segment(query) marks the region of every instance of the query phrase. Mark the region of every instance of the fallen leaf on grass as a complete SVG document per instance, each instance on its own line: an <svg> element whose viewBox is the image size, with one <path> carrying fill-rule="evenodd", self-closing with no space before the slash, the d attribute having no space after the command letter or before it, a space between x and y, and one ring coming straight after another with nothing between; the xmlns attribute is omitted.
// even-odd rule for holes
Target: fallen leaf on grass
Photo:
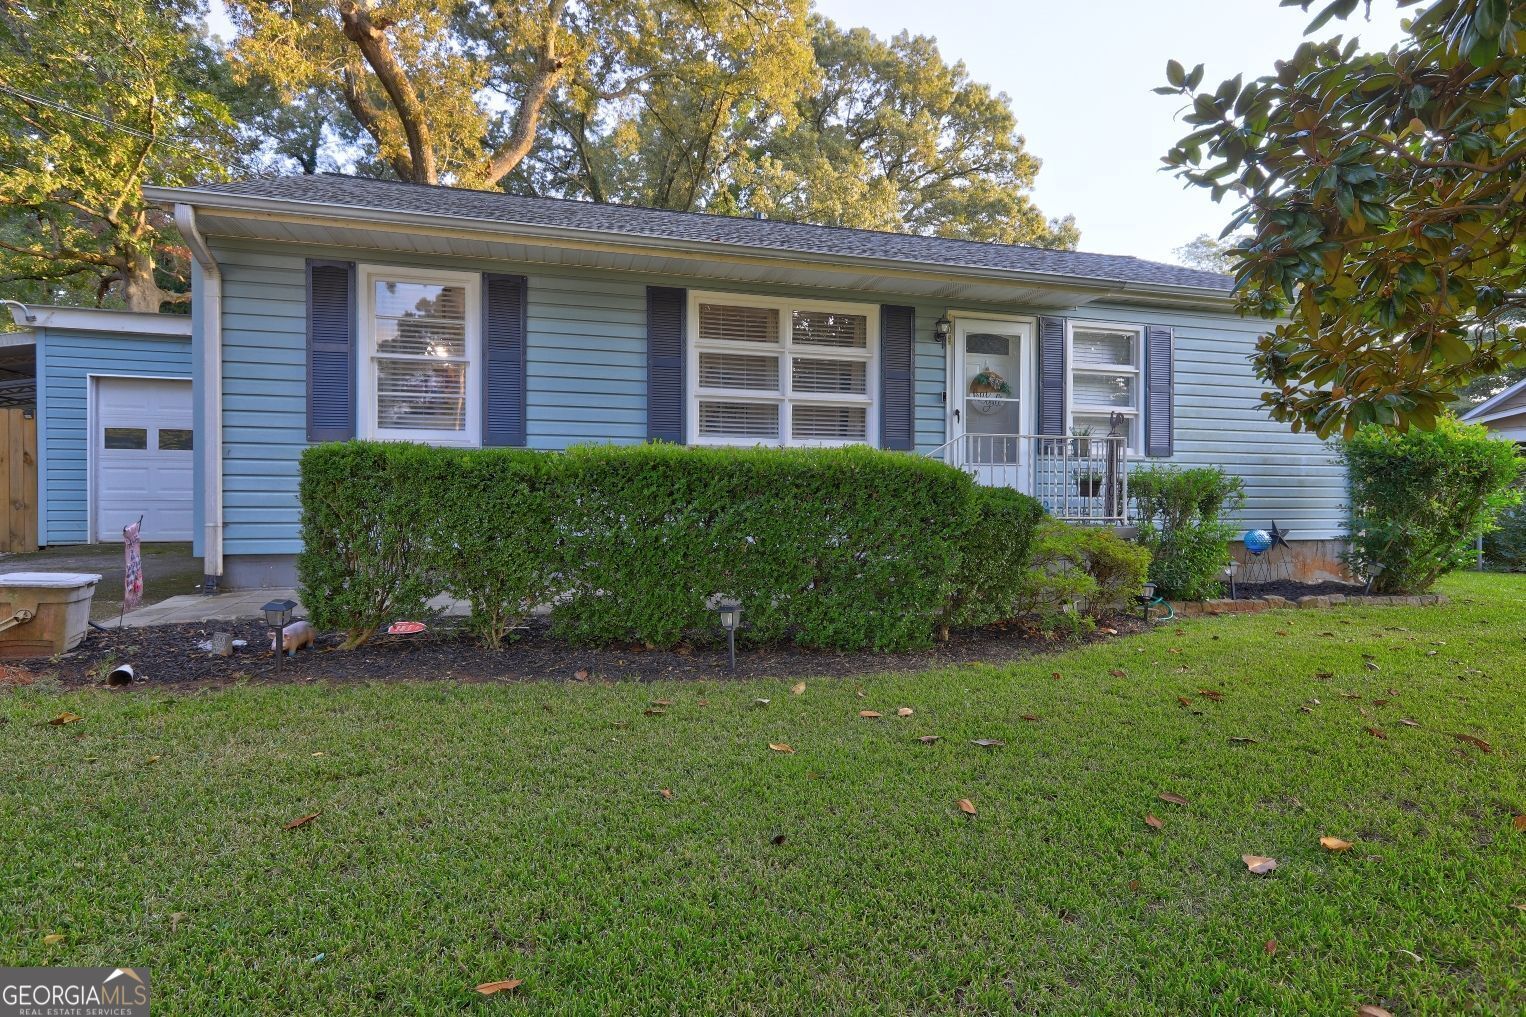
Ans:
<svg viewBox="0 0 1526 1017"><path fill-rule="evenodd" d="M1259 740L1255 738L1246 736L1229 736L1228 741L1232 744L1259 744Z"/></svg>
<svg viewBox="0 0 1526 1017"><path fill-rule="evenodd" d="M1381 740L1386 740L1388 737L1387 733L1381 729L1373 726L1370 726L1365 729L1372 736Z"/></svg>
<svg viewBox="0 0 1526 1017"><path fill-rule="evenodd" d="M1039 722L1039 716L1032 714L1021 714L1021 719L1028 722Z"/></svg>
<svg viewBox="0 0 1526 1017"><path fill-rule="evenodd" d="M1127 888L1132 892L1137 892L1140 887L1140 883L1138 879L1132 879L1127 883Z"/></svg>
<svg viewBox="0 0 1526 1017"><path fill-rule="evenodd" d="M1490 743L1481 738L1465 733L1453 733L1451 736L1458 740L1474 746L1484 753L1492 753L1492 748Z"/></svg>
<svg viewBox="0 0 1526 1017"><path fill-rule="evenodd" d="M1223 695L1222 691L1206 689L1198 689L1198 695L1211 701L1218 702L1222 701Z"/></svg>
<svg viewBox="0 0 1526 1017"><path fill-rule="evenodd" d="M1314 676L1317 680L1326 681L1330 680L1334 678L1333 672L1325 671L1317 671ZM1333 633L1328 633L1328 635L1333 635Z"/></svg>
<svg viewBox="0 0 1526 1017"><path fill-rule="evenodd" d="M1178 701L1181 706L1185 708L1189 708L1193 705L1192 700L1185 696L1178 696Z"/></svg>
<svg viewBox="0 0 1526 1017"><path fill-rule="evenodd" d="M523 983L523 979L508 979L498 981L482 983L475 987L475 991L485 996L489 996L501 992L513 990Z"/></svg>
<svg viewBox="0 0 1526 1017"><path fill-rule="evenodd" d="M145 761L146 764L153 764L158 762L163 756L156 754L147 757Z"/></svg>
<svg viewBox="0 0 1526 1017"><path fill-rule="evenodd" d="M778 834L771 838L771 843L775 846L780 846L786 842L786 835L782 834Z"/></svg>
<svg viewBox="0 0 1526 1017"><path fill-rule="evenodd" d="M1158 795L1160 799L1169 803L1184 806L1188 805L1188 800L1184 797L1178 794L1169 792Z"/></svg>
<svg viewBox="0 0 1526 1017"><path fill-rule="evenodd" d="M1516 903L1510 906L1514 908L1521 911L1526 912L1526 903Z"/></svg>
<svg viewBox="0 0 1526 1017"><path fill-rule="evenodd" d="M304 815L283 825L283 830L292 830L303 826L309 823L319 816L320 812L314 812Z"/></svg>
<svg viewBox="0 0 1526 1017"><path fill-rule="evenodd" d="M792 686L790 689L791 694L798 696L803 694L806 690L806 683L802 681Z"/></svg>
<svg viewBox="0 0 1526 1017"><path fill-rule="evenodd" d="M1127 677L1127 672L1121 669L1113 668L1108 672L1112 677L1121 678Z"/></svg>
<svg viewBox="0 0 1526 1017"><path fill-rule="evenodd" d="M769 743L769 748L775 752L783 754L792 754L796 751L787 743Z"/></svg>
<svg viewBox="0 0 1526 1017"><path fill-rule="evenodd" d="M758 707L767 707L770 703L770 699L764 698L759 698L754 700L754 705Z"/></svg>
<svg viewBox="0 0 1526 1017"><path fill-rule="evenodd" d="M673 705L672 701L665 699L652 700L650 705L657 708L667 708Z"/></svg>
<svg viewBox="0 0 1526 1017"><path fill-rule="evenodd" d="M1103 627L1099 630L1104 634L1113 635L1118 635L1120 631L1112 627Z"/></svg>
<svg viewBox="0 0 1526 1017"><path fill-rule="evenodd" d="M902 707L897 710L897 716L903 718L913 716L914 712L912 708L906 707Z"/></svg>
<svg viewBox="0 0 1526 1017"><path fill-rule="evenodd" d="M1278 862L1273 858L1248 854L1243 854L1242 860L1252 874L1266 874L1277 868Z"/></svg>
<svg viewBox="0 0 1526 1017"><path fill-rule="evenodd" d="M971 744L984 748L990 748L1001 747L1005 744L1002 740L988 739L979 739L971 741Z"/></svg>
<svg viewBox="0 0 1526 1017"><path fill-rule="evenodd" d="M1516 815L1513 819L1512 824L1515 830L1519 832L1526 832L1526 815Z"/></svg>
<svg viewBox="0 0 1526 1017"><path fill-rule="evenodd" d="M1350 850L1354 846L1351 842L1331 836L1323 836L1319 838L1319 842L1322 847L1332 853L1343 853Z"/></svg>
<svg viewBox="0 0 1526 1017"><path fill-rule="evenodd" d="M1388 699L1372 699L1372 705L1376 707L1383 707L1389 704L1390 700Z"/></svg>
<svg viewBox="0 0 1526 1017"><path fill-rule="evenodd" d="M1397 722L1401 725L1414 728L1420 727L1420 724L1412 719L1408 718L1402 718Z"/></svg>
<svg viewBox="0 0 1526 1017"><path fill-rule="evenodd" d="M859 717L867 719L878 719L882 716L879 712L871 710L863 710L859 712Z"/></svg>
<svg viewBox="0 0 1526 1017"><path fill-rule="evenodd" d="M45 935L42 940L43 944L49 946L55 945L63 941L66 937L62 934L55 933L53 934Z"/></svg>
<svg viewBox="0 0 1526 1017"><path fill-rule="evenodd" d="M917 737L917 740L923 744L932 744L942 739L941 736L935 735L926 735Z"/></svg>
<svg viewBox="0 0 1526 1017"><path fill-rule="evenodd" d="M977 813L976 807L970 799L964 798L958 800L957 805L961 812L974 817Z"/></svg>
<svg viewBox="0 0 1526 1017"><path fill-rule="evenodd" d="M1370 1004L1364 1004L1356 1010L1357 1017L1394 1017L1391 1011L1376 1005Z"/></svg>
<svg viewBox="0 0 1526 1017"><path fill-rule="evenodd" d="M1156 830L1162 829L1164 825L1163 821L1152 814L1147 814L1144 818L1145 824Z"/></svg>
<svg viewBox="0 0 1526 1017"><path fill-rule="evenodd" d="M1381 670L1380 666L1373 660L1367 660L1363 662L1365 668L1372 671L1377 671Z"/></svg>
<svg viewBox="0 0 1526 1017"><path fill-rule="evenodd" d="M1264 949L1266 954L1270 957L1276 955L1278 949L1278 945L1276 939L1269 939L1266 943Z"/></svg>
<svg viewBox="0 0 1526 1017"><path fill-rule="evenodd" d="M69 711L64 711L50 720L48 723L53 726L61 726L81 721L82 717Z"/></svg>
<svg viewBox="0 0 1526 1017"><path fill-rule="evenodd" d="M671 800L673 797L672 789L662 788L657 790L657 793L665 800Z"/></svg>
<svg viewBox="0 0 1526 1017"><path fill-rule="evenodd" d="M1062 673L1058 671L1054 671L1051 675L1052 680L1062 680Z"/></svg>
<svg viewBox="0 0 1526 1017"><path fill-rule="evenodd" d="M580 681L584 681L588 679L591 673L586 669L580 669L575 672L574 678Z"/></svg>
<svg viewBox="0 0 1526 1017"><path fill-rule="evenodd" d="M643 712L644 715L651 716L664 716L666 712L664 709L656 707L648 707Z"/></svg>

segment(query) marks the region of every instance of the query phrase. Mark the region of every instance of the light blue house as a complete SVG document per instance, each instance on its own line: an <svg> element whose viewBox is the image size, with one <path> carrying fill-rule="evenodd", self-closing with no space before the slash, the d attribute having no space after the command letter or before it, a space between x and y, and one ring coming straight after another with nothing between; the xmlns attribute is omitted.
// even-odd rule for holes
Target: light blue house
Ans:
<svg viewBox="0 0 1526 1017"><path fill-rule="evenodd" d="M191 325L190 317L99 309L11 304L8 310L20 330L4 336L9 348L30 344L33 350L38 453L38 541L45 546L122 540L122 526L142 518L144 540L191 541L195 508Z"/></svg>
<svg viewBox="0 0 1526 1017"><path fill-rule="evenodd" d="M194 356L197 385L198 544L210 576L226 588L290 584L299 543L298 456L310 442L358 437L559 450L576 443L664 440L723 445L864 443L936 457L1040 497L1055 515L1098 523L1127 524L1126 475L1142 461L1222 467L1245 478L1250 496L1245 521L1291 530L1305 575L1330 566L1343 523L1344 477L1320 442L1267 419L1248 358L1262 325L1234 314L1227 277L1137 259L566 201L320 175L147 192L173 211L195 257Z"/></svg>

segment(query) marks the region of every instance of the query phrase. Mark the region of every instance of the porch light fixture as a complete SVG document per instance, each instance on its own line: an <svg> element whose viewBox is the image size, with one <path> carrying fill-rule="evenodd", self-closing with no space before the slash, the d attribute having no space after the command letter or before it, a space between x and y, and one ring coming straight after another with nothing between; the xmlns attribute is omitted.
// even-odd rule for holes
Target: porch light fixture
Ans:
<svg viewBox="0 0 1526 1017"><path fill-rule="evenodd" d="M946 345L950 337L952 328L952 323L946 316L942 316L935 322L933 334L936 341L941 345Z"/></svg>
<svg viewBox="0 0 1526 1017"><path fill-rule="evenodd" d="M294 610L297 606L296 602L289 599L268 601L262 609L267 625L271 626L274 632L274 645L276 653L278 672L282 667L282 659L285 655L284 646L284 628L291 621Z"/></svg>
<svg viewBox="0 0 1526 1017"><path fill-rule="evenodd" d="M740 625L741 605L739 601L733 598L722 598L717 605L720 622L727 634L728 650L728 667L731 672L735 672L735 634Z"/></svg>
<svg viewBox="0 0 1526 1017"><path fill-rule="evenodd" d="M1145 622L1150 621L1150 610L1156 599L1156 584L1152 582L1145 582L1142 587L1142 592L1137 598L1142 607L1142 617Z"/></svg>

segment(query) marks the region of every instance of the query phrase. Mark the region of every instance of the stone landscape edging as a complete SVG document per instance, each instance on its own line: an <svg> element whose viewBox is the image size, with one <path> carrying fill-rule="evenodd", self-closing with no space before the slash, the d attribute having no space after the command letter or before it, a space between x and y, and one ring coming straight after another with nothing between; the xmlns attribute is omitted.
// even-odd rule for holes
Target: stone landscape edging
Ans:
<svg viewBox="0 0 1526 1017"><path fill-rule="evenodd" d="M1446 594L1398 595L1341 594L1311 595L1291 599L1279 596L1243 599L1216 599L1197 602L1171 601L1170 605L1178 617L1214 616L1228 614L1255 613L1271 610L1295 608L1302 609L1327 609L1344 606L1436 606L1450 603Z"/></svg>

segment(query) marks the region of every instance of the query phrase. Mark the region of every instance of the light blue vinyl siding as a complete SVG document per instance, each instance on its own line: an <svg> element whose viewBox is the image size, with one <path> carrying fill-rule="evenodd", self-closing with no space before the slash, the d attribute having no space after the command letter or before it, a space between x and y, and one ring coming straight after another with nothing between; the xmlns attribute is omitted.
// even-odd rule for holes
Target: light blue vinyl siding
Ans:
<svg viewBox="0 0 1526 1017"><path fill-rule="evenodd" d="M298 552L298 463L305 441L305 257L347 259L362 263L524 274L528 279L526 444L549 451L584 442L640 443L646 434L645 287L653 284L760 294L912 305L916 311L915 437L918 449L929 452L945 440L945 349L932 340L933 323L950 308L939 302L837 291L730 284L671 277L345 249L224 241L215 246L224 281L224 550L227 555L280 555ZM1072 317L1169 325L1177 332L1176 464L1214 464L1245 477L1252 497L1245 519L1260 523L1276 520L1303 539L1337 535L1345 483L1320 442L1270 420L1258 409L1258 387L1247 359L1261 326L1229 315L1108 305L1070 311ZM960 304L957 310L1007 315L1037 314L1032 308Z"/></svg>
<svg viewBox="0 0 1526 1017"><path fill-rule="evenodd" d="M47 545L89 542L88 433L88 376L145 376L184 379L191 377L191 341L182 337L150 337L48 328L37 330L36 350L39 432L39 541Z"/></svg>

